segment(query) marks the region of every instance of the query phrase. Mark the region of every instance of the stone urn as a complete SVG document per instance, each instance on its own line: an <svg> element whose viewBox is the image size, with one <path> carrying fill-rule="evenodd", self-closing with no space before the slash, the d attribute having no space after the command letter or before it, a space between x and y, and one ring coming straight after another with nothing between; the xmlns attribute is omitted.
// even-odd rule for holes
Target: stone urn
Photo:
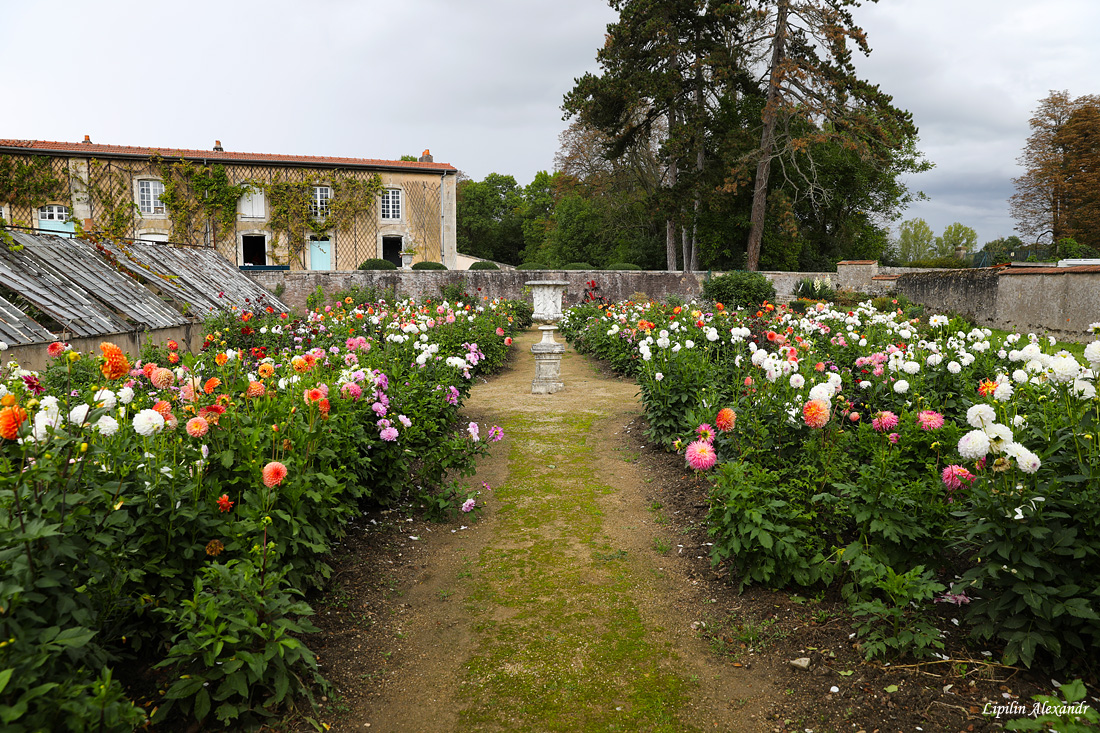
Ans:
<svg viewBox="0 0 1100 733"><path fill-rule="evenodd" d="M561 376L561 360L565 349L564 345L555 341L554 337L555 325L543 325L538 327L542 332L542 340L530 347L535 359L535 377L532 382L532 394L552 394L562 390L564 386Z"/></svg>
<svg viewBox="0 0 1100 733"><path fill-rule="evenodd" d="M410 270L413 263L415 252L411 251L400 251L401 263L401 269L406 270Z"/></svg>
<svg viewBox="0 0 1100 733"><path fill-rule="evenodd" d="M533 309L532 319L536 322L551 323L556 322L562 318L562 311L561 307L562 295L566 292L569 285L568 281L562 280L558 281L529 281L524 284L532 289Z"/></svg>

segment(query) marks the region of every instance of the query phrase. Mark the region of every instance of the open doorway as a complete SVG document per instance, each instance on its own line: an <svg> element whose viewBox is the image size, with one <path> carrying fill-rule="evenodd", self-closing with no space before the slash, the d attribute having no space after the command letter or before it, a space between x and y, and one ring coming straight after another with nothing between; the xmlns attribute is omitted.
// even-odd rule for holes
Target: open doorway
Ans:
<svg viewBox="0 0 1100 733"><path fill-rule="evenodd" d="M393 263L399 267L401 266L401 258L400 253L403 248L403 238L400 236L382 236L382 258Z"/></svg>
<svg viewBox="0 0 1100 733"><path fill-rule="evenodd" d="M266 235L247 235L242 235L242 251L241 266L265 266L268 264L266 250Z"/></svg>

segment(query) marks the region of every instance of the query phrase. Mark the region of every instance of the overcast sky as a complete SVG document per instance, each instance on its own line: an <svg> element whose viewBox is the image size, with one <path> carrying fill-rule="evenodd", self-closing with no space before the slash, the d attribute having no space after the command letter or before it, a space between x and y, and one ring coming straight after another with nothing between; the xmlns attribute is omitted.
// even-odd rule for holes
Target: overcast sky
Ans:
<svg viewBox="0 0 1100 733"><path fill-rule="evenodd" d="M431 150L437 162L448 162L478 181L491 172L513 175L524 186L540 170L550 170L562 128L560 103L578 75L597 70L594 57L615 14L600 0L374 0L127 2L120 0L54 0L47 4L0 0L0 65L4 79L0 112L0 138L80 141L87 133L95 143L206 149L218 138L231 151L385 158ZM1100 3L1095 0L886 0L854 9L874 51L857 62L863 76L894 96L896 105L912 112L921 134L920 147L937 168L908 182L932 199L911 207L904 218L924 217L937 233L955 220L977 229L979 244L1014 232L1007 206L1032 111L1051 89L1065 89L1075 96L1100 92Z"/></svg>

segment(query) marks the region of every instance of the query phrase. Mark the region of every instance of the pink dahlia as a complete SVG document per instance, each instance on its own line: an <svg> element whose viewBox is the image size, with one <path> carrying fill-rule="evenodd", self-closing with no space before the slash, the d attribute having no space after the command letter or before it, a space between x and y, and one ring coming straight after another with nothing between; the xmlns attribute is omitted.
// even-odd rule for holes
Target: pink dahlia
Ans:
<svg viewBox="0 0 1100 733"><path fill-rule="evenodd" d="M202 417L194 417L187 421L185 429L189 436L196 438L201 438L209 431L209 423Z"/></svg>
<svg viewBox="0 0 1100 733"><path fill-rule="evenodd" d="M975 477L972 473L965 468L959 465L949 465L943 469L942 476L942 480L945 485L950 491L954 491L963 488L965 484L972 483Z"/></svg>
<svg viewBox="0 0 1100 733"><path fill-rule="evenodd" d="M918 413L917 420L923 430L933 430L941 428L944 423L944 417L939 413L932 410L925 410Z"/></svg>
<svg viewBox="0 0 1100 733"><path fill-rule="evenodd" d="M713 443L715 436L715 432L711 425L707 423L703 423L698 426L696 432L699 439L709 443Z"/></svg>
<svg viewBox="0 0 1100 733"><path fill-rule="evenodd" d="M881 411L872 419L872 426L876 432L885 432L892 431L897 425L899 420L897 415L890 411Z"/></svg>
<svg viewBox="0 0 1100 733"><path fill-rule="evenodd" d="M717 458L713 445L709 442L702 440L698 440L688 444L685 454L687 462L693 469L703 471L708 470L716 464Z"/></svg>
<svg viewBox="0 0 1100 733"><path fill-rule="evenodd" d="M288 475L288 470L283 463L276 461L271 461L262 468L262 474L263 482L268 488L272 488L282 483Z"/></svg>

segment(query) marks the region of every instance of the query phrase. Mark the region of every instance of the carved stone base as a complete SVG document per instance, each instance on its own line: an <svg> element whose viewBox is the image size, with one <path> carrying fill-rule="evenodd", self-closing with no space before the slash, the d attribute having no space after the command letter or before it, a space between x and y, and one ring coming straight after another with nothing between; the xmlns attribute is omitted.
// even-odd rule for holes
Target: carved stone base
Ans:
<svg viewBox="0 0 1100 733"><path fill-rule="evenodd" d="M564 386L561 376L561 359L565 349L564 345L557 343L554 339L555 326L539 326L543 336L542 340L531 347L535 360L535 377L532 383L532 394L552 394L562 390Z"/></svg>

